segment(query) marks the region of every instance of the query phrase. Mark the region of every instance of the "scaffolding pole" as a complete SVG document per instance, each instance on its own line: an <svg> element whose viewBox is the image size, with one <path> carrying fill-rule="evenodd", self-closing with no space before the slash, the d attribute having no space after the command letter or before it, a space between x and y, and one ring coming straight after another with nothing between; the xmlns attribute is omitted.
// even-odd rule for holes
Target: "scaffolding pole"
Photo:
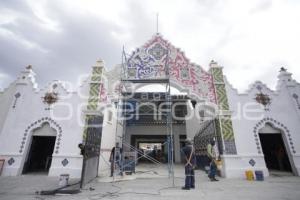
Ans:
<svg viewBox="0 0 300 200"><path fill-rule="evenodd" d="M166 56L165 69L166 78L160 79L128 79L127 72L127 60L125 51L123 46L122 59L122 68L120 74L120 86L118 95L117 112L118 113L116 131L116 141L117 139L118 130L118 126L120 119L119 114L122 113L122 117L124 114L125 120L123 117L122 120L123 129L122 132L122 148L124 147L126 131L126 104L122 104L127 100L123 97L122 88L125 84L129 82L133 84L143 83L156 84L165 84L166 86L165 96L165 101L167 106L166 113L166 132L168 151L168 175L172 182L172 186L175 187L174 172L174 142L173 129L172 108L171 89L169 69L168 63L169 55L169 51ZM114 181L115 179L115 173L114 174ZM123 166L121 166L122 171ZM128 91L131 92L133 91ZM121 102L121 107L120 105Z"/></svg>
<svg viewBox="0 0 300 200"><path fill-rule="evenodd" d="M124 58L126 64L126 57L124 49L124 45L123 48L121 59L122 61L119 77L118 93L116 105L117 109L116 127L115 132L115 149L112 162L114 162L113 165L114 170L113 173L113 182L115 182L116 178L116 174L118 174L121 172L123 172L123 156L121 152L120 151L121 155L120 154L119 159L121 159L121 165L119 165L119 169L117 172L116 167L116 163L117 165L116 158L116 143L117 145L119 135L118 134L118 129L119 125L122 126L122 135L120 139L121 145L122 151L123 151L124 147L125 134L126 130L126 119L125 121L123 117L124 112L126 115L126 105L124 109L122 91L124 82L122 81L125 74L126 73L124 67ZM121 121L120 119L121 117Z"/></svg>
<svg viewBox="0 0 300 200"><path fill-rule="evenodd" d="M174 143L173 128L172 109L171 89L170 76L168 62L169 56L169 52L167 52L165 67L165 71L166 75L168 81L166 85L166 91L167 111L167 120L166 120L168 140L169 141L168 148L168 166L169 178L173 179L172 180L172 186L175 187L174 172Z"/></svg>

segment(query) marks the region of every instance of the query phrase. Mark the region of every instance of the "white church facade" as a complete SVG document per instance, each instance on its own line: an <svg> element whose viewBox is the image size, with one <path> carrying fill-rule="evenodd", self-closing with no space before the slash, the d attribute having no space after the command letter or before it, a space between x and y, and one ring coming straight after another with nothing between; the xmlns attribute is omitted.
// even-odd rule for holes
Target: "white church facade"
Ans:
<svg viewBox="0 0 300 200"><path fill-rule="evenodd" d="M246 170L262 170L267 177L272 170L287 171L298 177L300 172L300 85L285 68L280 69L276 90L272 90L260 81L253 83L247 92L240 94L230 83L223 74L222 67L212 60L208 71L189 61L181 51L157 34L149 41L126 58L125 62L110 70L106 69L103 61L97 61L89 76L83 79L82 83L75 91L69 91L61 81L54 81L41 89L36 85L34 69L30 66L26 67L11 84L0 92L0 159L4 160L1 176L15 176L42 171L50 176L57 176L66 173L75 178L82 176L83 157L77 144L90 140L98 140L90 148L100 150L96 160L87 164L96 166L98 176L109 176L110 172L109 158L111 149L117 142L123 145L124 154L151 144L161 145L162 154L159 160L166 162L168 151L163 147L171 129L175 163L181 163L180 149L187 137L194 140L199 167L205 163L205 147L211 139L215 138L222 161L221 176L244 178ZM87 125L94 116L99 116L102 126L94 131L101 131L100 138L89 138ZM173 110L177 118L173 116L170 123L173 128L167 129L168 119L164 117L167 111L154 108L163 104L167 99L174 105ZM160 90L152 92L142 89L154 83L159 85L168 84L180 92L176 94L170 93ZM120 119L120 108L123 115L133 115L130 119ZM124 114L124 107L119 101L131 104ZM119 95L131 95L124 100Z"/></svg>

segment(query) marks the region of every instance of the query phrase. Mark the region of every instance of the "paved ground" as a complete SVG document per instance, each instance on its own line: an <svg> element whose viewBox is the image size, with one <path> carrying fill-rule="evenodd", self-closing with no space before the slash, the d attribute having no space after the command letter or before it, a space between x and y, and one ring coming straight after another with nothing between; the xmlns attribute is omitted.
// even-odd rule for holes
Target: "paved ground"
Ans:
<svg viewBox="0 0 300 200"><path fill-rule="evenodd" d="M111 184L112 179L108 178L99 178L88 185L79 194L73 195L65 195L45 196L35 195L35 191L54 189L58 183L58 178L36 175L30 175L15 177L0 177L0 200L7 200L48 199L63 200L67 199L82 200L113 199L128 199L132 200L149 199L164 199L166 200L187 199L216 200L214 199L231 200L237 199L240 200L252 200L256 199L271 200L300 200L300 178L292 176L279 174L267 178L262 182L241 180L239 179L222 179L218 182L209 182L206 174L202 171L196 171L196 180L197 182L196 189L188 191L183 191L180 189L184 182L182 168L178 166L175 169L176 178L175 179L175 187L172 189L172 181L168 178L166 168L150 166L143 166L138 169L136 176L125 176L123 179L117 178L115 182ZM78 180L70 180L74 183Z"/></svg>

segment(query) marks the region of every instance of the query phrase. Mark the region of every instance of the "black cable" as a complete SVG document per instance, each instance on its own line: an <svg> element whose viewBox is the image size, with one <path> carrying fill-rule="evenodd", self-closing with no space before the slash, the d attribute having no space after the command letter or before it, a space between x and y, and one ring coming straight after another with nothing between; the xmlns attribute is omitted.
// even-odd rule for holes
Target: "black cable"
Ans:
<svg viewBox="0 0 300 200"><path fill-rule="evenodd" d="M180 188L179 186L175 187L169 187L159 188L156 193L138 192L119 192L123 189L121 187L114 184L111 185L111 186L116 188L119 189L113 192L100 193L89 196L88 199L93 200L99 200L107 197L110 198L117 198L121 196L122 195L130 194L143 195L155 196L159 196L161 195L161 191L168 189L179 188Z"/></svg>
<svg viewBox="0 0 300 200"><path fill-rule="evenodd" d="M149 172L154 172L152 173L158 176L165 177L166 177L166 175L162 175L157 172L153 170L150 170L146 171L137 171L136 174L140 174L138 173L143 174L145 173L146 175L146 173L149 174ZM183 177L178 177L174 176L174 178L181 179L186 179Z"/></svg>
<svg viewBox="0 0 300 200"><path fill-rule="evenodd" d="M37 191L34 193L41 195L55 195L56 193L67 194L72 194L79 193L80 191L79 189L67 190L63 190L63 189L76 185L81 183L81 181L71 184L68 184L65 186L57 188L53 190L47 190Z"/></svg>
<svg viewBox="0 0 300 200"><path fill-rule="evenodd" d="M122 189L122 188L113 184L110 186L117 188L117 190L113 192L107 192L103 194L104 193L99 193L89 196L88 199L93 200L97 200L107 197L109 197L114 198L112 197L117 197L119 196L115 194L119 193Z"/></svg>

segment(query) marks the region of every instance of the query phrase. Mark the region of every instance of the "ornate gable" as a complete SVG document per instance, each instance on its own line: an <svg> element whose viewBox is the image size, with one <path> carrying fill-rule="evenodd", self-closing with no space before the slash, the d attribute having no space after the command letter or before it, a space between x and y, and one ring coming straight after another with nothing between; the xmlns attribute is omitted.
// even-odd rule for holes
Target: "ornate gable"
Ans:
<svg viewBox="0 0 300 200"><path fill-rule="evenodd" d="M187 89L190 95L196 96L201 99L205 99L211 102L216 103L215 94L212 75L204 70L198 65L191 63L180 49L176 48L171 44L167 41L163 39L161 35L157 34L154 37L140 48L139 48L131 54L127 61L127 66L126 79L138 80L145 79L145 80L154 79L164 79L168 78L166 66L169 70L171 84L176 86L180 89Z"/></svg>

